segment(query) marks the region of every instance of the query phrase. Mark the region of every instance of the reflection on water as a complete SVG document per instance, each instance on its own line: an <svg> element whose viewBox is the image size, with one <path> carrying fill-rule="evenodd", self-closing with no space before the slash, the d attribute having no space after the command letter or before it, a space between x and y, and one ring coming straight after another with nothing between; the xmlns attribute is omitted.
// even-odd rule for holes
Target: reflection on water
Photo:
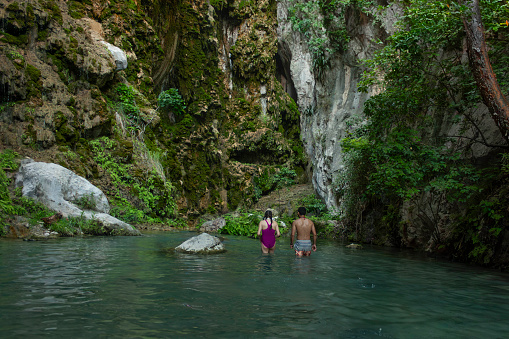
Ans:
<svg viewBox="0 0 509 339"><path fill-rule="evenodd" d="M42 242L0 241L0 330L3 338L35 337L56 335L75 338L104 337L260 337L413 338L503 338L509 331L509 277L505 274L417 257L410 252L378 249L351 250L332 242L321 242L319 250L308 257L296 258L293 251L283 246L278 246L274 255L262 255L257 240L229 236L225 241L228 252L210 256L181 254L168 251L190 237L192 233L176 233L152 234L142 237L69 238Z"/></svg>

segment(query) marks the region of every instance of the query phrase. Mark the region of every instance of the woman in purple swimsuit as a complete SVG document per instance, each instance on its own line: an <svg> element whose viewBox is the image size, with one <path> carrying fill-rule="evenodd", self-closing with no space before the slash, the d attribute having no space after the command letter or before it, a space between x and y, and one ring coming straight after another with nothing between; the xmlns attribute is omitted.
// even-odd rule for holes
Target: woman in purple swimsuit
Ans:
<svg viewBox="0 0 509 339"><path fill-rule="evenodd" d="M264 219L259 223L258 236L260 237L262 253L274 253L276 240L276 234L279 238L280 234L279 228L277 222L272 220L272 211L268 210L265 212Z"/></svg>

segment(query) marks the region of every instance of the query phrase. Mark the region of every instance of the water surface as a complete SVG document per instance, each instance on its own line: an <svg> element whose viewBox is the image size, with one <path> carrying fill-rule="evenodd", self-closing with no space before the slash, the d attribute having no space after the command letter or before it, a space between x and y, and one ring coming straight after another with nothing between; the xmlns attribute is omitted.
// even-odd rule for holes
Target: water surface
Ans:
<svg viewBox="0 0 509 339"><path fill-rule="evenodd" d="M251 337L296 338L307 337L344 338L505 338L509 332L509 275L468 266L422 258L410 252L371 248L352 250L334 242L318 241L318 251L309 258L295 258L285 239L279 240L275 255L261 255L258 241L241 237L229 236L225 239L226 253L211 256L177 254L166 251L196 234L188 232L147 234L142 237L106 237L72 238L32 242L0 240L0 331L2 338L50 337L89 338L160 338L186 337L228 338Z"/></svg>

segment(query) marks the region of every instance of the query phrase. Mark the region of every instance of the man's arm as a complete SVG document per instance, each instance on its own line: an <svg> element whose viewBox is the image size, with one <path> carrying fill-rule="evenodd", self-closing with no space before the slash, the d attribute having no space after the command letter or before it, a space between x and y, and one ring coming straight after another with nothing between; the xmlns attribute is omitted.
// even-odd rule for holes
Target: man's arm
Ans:
<svg viewBox="0 0 509 339"><path fill-rule="evenodd" d="M311 228L313 235L313 241L312 250L315 251L316 251L316 247L317 235L314 223L312 223L312 230Z"/></svg>
<svg viewBox="0 0 509 339"><path fill-rule="evenodd" d="M296 231L296 222L295 220L292 224L292 228L290 242L290 246L293 250L293 244L294 238Z"/></svg>

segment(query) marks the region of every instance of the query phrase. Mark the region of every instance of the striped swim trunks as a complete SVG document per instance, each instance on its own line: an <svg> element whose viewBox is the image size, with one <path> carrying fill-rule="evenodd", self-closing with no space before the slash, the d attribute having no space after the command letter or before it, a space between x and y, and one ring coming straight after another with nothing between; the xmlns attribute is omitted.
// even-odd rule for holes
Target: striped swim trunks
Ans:
<svg viewBox="0 0 509 339"><path fill-rule="evenodd" d="M311 240L296 240L296 241L294 245L294 250L297 251L311 251L312 249L312 245Z"/></svg>

